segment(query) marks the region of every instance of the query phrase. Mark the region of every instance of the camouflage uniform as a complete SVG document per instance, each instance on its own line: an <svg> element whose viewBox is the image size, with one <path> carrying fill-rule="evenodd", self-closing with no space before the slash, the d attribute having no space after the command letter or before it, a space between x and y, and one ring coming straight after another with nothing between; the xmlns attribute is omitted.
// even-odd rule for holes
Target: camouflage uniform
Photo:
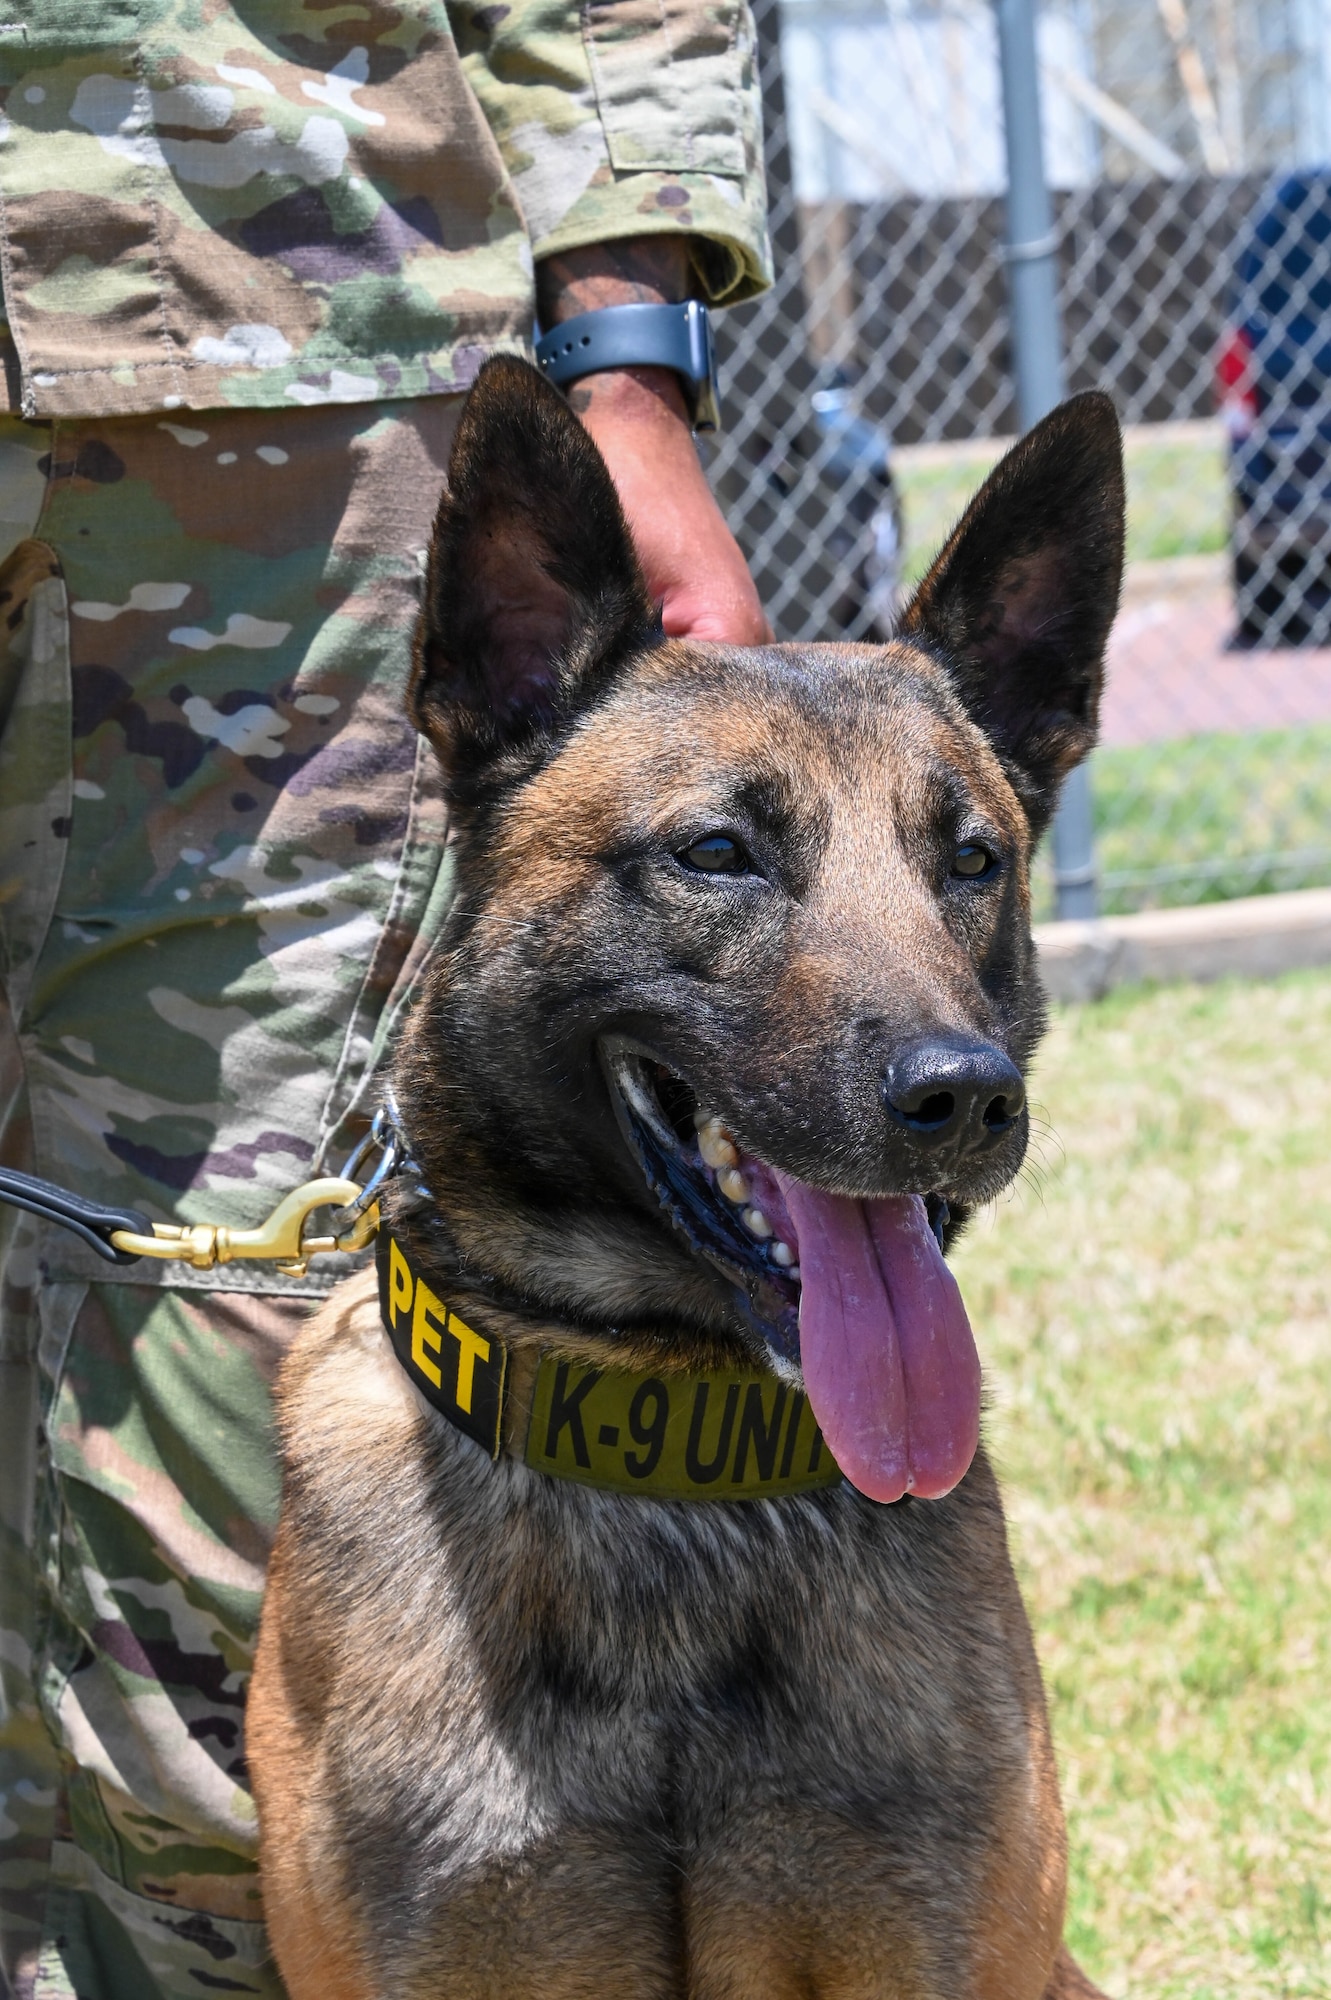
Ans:
<svg viewBox="0 0 1331 2000"><path fill-rule="evenodd" d="M0 0L0 192L4 205L4 290L20 369L22 415L102 415L235 405L287 407L447 393L467 386L484 352L523 344L532 324L532 259L610 238L683 231L697 239L701 281L717 302L747 295L767 276L751 17L742 0L520 0L478 5L468 0L361 0L354 13L306 0L147 0Z"/></svg>
<svg viewBox="0 0 1331 2000"><path fill-rule="evenodd" d="M750 20L734 0L593 0L580 13L547 0L483 6L306 4L0 0L0 274L12 338L0 327L11 409L0 435L0 1159L162 1218L250 1223L349 1146L449 895L446 822L435 778L399 711L420 563L462 389L487 351L522 345L532 317L532 255L657 229L690 234L711 296L742 297L766 276ZM0 1208L0 1985L45 2000L142 2000L217 1992L280 1995L262 1932L243 1753L243 1699L277 1498L267 1390L283 1348L332 1270L296 1282L257 1265L204 1274L141 1264L116 1273L68 1237Z"/></svg>

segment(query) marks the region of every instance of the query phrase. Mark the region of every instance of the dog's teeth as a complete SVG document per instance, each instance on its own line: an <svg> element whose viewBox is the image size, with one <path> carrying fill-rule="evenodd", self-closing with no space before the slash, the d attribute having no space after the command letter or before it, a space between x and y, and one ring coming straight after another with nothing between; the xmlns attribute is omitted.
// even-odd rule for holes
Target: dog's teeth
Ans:
<svg viewBox="0 0 1331 2000"><path fill-rule="evenodd" d="M714 1169L737 1168L739 1161L739 1153L726 1129L719 1118L711 1117L698 1131L698 1143L701 1156L705 1163Z"/></svg>
<svg viewBox="0 0 1331 2000"><path fill-rule="evenodd" d="M726 1199L732 1203L739 1205L746 1203L749 1198L749 1188L743 1174L733 1167L724 1167L717 1172L716 1179L717 1187Z"/></svg>
<svg viewBox="0 0 1331 2000"><path fill-rule="evenodd" d="M764 1213L755 1206L745 1210L742 1218L745 1226L755 1237L764 1239L770 1237L773 1233L772 1225Z"/></svg>
<svg viewBox="0 0 1331 2000"><path fill-rule="evenodd" d="M772 1244L770 1253L773 1261L784 1269L789 1269L795 1265L796 1257L794 1250L783 1240L778 1239Z"/></svg>

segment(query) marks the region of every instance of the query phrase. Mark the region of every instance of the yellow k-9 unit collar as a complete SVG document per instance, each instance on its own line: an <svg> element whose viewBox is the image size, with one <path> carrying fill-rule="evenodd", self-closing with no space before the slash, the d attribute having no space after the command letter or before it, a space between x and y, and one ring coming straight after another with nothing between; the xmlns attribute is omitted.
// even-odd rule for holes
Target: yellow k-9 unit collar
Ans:
<svg viewBox="0 0 1331 2000"><path fill-rule="evenodd" d="M768 1373L719 1371L705 1375L658 1374L585 1365L545 1353L537 1365L524 1439L508 1438L508 1448L534 1470L585 1484L660 1499L751 1499L775 1497L833 1485L842 1478L804 1396ZM391 1233L381 1228L377 1251L382 1319L398 1361L429 1403L496 1458L505 1447L505 1408L511 1370L509 1352L501 1341L473 1329L449 1306Z"/></svg>

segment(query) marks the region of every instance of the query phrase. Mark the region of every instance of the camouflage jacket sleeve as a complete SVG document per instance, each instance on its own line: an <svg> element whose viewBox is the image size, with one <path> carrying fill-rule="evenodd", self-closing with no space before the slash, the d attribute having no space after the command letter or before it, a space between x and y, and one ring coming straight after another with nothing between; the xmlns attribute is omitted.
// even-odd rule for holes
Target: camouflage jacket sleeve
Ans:
<svg viewBox="0 0 1331 2000"><path fill-rule="evenodd" d="M754 24L748 0L515 0L496 6L485 0L450 0L450 13L468 79L490 124L522 207L536 259L586 244L648 233L687 232L695 238L698 274L713 303L746 299L770 281Z"/></svg>
<svg viewBox="0 0 1331 2000"><path fill-rule="evenodd" d="M322 0L157 0L148 8L104 0L0 0L0 254L12 392L26 417L93 416L234 405L289 407L450 393L467 386L485 352L525 346L533 316L532 256L609 237L671 229L690 234L711 297L743 297L766 277L758 111L747 0L598 0L521 0L490 6L434 0L371 0L351 19Z"/></svg>

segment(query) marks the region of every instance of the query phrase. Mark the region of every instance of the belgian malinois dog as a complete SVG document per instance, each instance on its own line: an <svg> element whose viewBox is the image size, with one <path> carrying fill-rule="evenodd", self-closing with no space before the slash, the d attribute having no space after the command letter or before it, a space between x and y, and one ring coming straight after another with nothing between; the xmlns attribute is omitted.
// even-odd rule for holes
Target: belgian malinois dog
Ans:
<svg viewBox="0 0 1331 2000"><path fill-rule="evenodd" d="M1093 1993L1062 1947L1066 1844L1040 1677L980 1431L981 1368L942 1244L1019 1171L1029 1132L1023 1078L1043 1022L1029 921L1028 861L1066 773L1090 750L1122 562L1124 503L1119 427L1104 396L1070 400L1011 450L970 506L886 645L715 646L665 638L603 461L558 394L519 361L487 365L463 414L432 547L409 700L444 767L457 834L457 901L394 1071L415 1168L386 1207L378 1269L343 1286L291 1352L280 1391L286 1484L248 1723L271 1939L293 2000L1031 2000Z"/></svg>

